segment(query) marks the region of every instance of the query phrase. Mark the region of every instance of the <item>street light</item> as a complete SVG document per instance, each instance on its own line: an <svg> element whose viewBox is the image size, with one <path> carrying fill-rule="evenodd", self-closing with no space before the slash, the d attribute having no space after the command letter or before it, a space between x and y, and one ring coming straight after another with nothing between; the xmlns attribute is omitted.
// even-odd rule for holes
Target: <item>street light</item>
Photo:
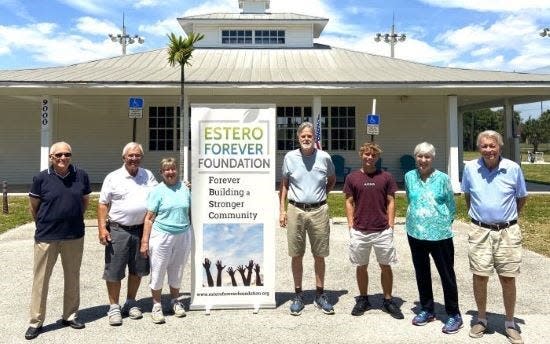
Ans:
<svg viewBox="0 0 550 344"><path fill-rule="evenodd" d="M114 42L117 42L121 44L122 48L122 55L126 55L126 49L127 45L133 44L137 42L137 43L142 44L146 41L143 37L136 35L130 36L132 35L127 34L125 25L124 12L123 14L123 19L122 34L118 34L116 35L110 34L108 35L110 39Z"/></svg>
<svg viewBox="0 0 550 344"><path fill-rule="evenodd" d="M394 50L395 45L399 42L402 42L406 40L406 34L400 34L395 32L394 17L393 15L392 20L391 33L387 33L383 34L379 33L376 34L374 39L377 43L383 40L385 43L389 43L391 48L391 57L394 58Z"/></svg>
<svg viewBox="0 0 550 344"><path fill-rule="evenodd" d="M550 28L545 28L539 33L541 37L546 37L546 36L550 37Z"/></svg>

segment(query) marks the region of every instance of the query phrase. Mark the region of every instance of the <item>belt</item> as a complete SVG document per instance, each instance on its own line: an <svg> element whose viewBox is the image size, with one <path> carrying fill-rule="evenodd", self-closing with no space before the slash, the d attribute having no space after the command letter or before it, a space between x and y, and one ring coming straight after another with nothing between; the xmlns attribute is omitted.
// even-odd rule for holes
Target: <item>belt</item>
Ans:
<svg viewBox="0 0 550 344"><path fill-rule="evenodd" d="M138 230L143 228L143 224L133 225L129 226L120 224L120 223L110 221L109 224L109 225L113 225L117 227L121 228L125 230Z"/></svg>
<svg viewBox="0 0 550 344"><path fill-rule="evenodd" d="M480 221L471 218L471 222L481 227L485 228L490 229L493 231L498 231L502 229L504 229L516 224L518 220L514 220L506 222L490 224L484 223Z"/></svg>
<svg viewBox="0 0 550 344"><path fill-rule="evenodd" d="M293 200L289 200L289 203L298 208L303 210L304 211L308 211L316 209L326 204L326 200L320 201L322 202L312 203L304 203L296 202Z"/></svg>

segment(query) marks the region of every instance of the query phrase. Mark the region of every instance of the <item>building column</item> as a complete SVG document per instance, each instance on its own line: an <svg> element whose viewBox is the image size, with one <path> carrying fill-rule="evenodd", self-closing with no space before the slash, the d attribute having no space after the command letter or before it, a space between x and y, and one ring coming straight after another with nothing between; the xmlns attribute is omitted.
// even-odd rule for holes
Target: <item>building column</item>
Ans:
<svg viewBox="0 0 550 344"><path fill-rule="evenodd" d="M458 104L456 95L448 95L447 118L447 138L448 156L447 171L451 181L453 192L460 193L461 191L459 176L459 164L458 141Z"/></svg>
<svg viewBox="0 0 550 344"><path fill-rule="evenodd" d="M459 175L461 181L461 179L464 167L464 145L463 147L464 141L464 119L463 112L458 112L457 120L458 126L458 131L457 129L458 137L458 155Z"/></svg>
<svg viewBox="0 0 550 344"><path fill-rule="evenodd" d="M504 114L503 125L504 133L503 137L504 143L503 152L502 152L504 156L518 163L521 163L520 158L520 152L519 139L516 134L517 130L516 126L514 122L514 110L513 105L507 97L504 104Z"/></svg>
<svg viewBox="0 0 550 344"><path fill-rule="evenodd" d="M49 150L52 143L53 119L53 105L49 96L43 96L40 101L41 111L40 110L41 133L40 163L40 171L47 169L49 166Z"/></svg>

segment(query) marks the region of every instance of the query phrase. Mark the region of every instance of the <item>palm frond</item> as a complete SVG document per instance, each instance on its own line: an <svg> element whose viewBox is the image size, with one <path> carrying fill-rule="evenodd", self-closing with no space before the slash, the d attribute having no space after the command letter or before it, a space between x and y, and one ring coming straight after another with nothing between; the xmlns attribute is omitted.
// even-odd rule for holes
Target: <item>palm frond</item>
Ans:
<svg viewBox="0 0 550 344"><path fill-rule="evenodd" d="M191 65L190 62L191 57L194 50L195 49L194 44L198 41L204 38L204 34L191 32L185 39L181 36L177 36L173 33L168 34L169 41L168 48L168 61L171 66L178 64L182 67L186 65Z"/></svg>

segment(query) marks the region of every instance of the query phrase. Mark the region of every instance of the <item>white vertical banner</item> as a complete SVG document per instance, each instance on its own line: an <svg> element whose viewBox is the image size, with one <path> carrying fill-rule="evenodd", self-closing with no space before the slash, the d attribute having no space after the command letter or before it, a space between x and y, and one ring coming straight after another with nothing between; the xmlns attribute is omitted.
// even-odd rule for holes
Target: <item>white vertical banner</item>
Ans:
<svg viewBox="0 0 550 344"><path fill-rule="evenodd" d="M275 308L275 240L277 201L275 190L275 105L271 104L217 104L213 105L191 104L191 148L192 214L194 237L192 263L191 309L254 308Z"/></svg>
<svg viewBox="0 0 550 344"><path fill-rule="evenodd" d="M49 96L43 96L40 100L40 109L41 143L40 166L40 171L47 169L49 165L49 149L51 144L52 130L53 111L51 102Z"/></svg>

